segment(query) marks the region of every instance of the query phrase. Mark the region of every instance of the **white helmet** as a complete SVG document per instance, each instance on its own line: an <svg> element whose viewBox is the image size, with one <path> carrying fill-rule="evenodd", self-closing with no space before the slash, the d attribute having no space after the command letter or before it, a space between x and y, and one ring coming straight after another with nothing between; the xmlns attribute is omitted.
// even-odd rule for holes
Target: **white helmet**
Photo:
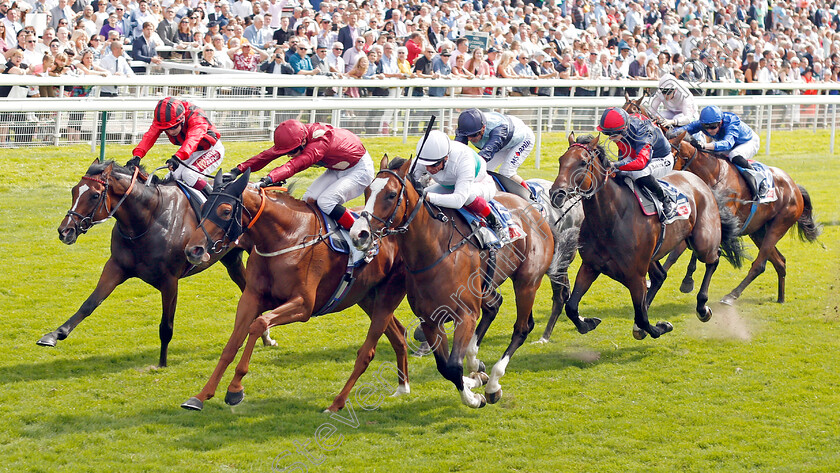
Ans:
<svg viewBox="0 0 840 473"><path fill-rule="evenodd" d="M422 165L433 165L448 155L450 150L450 139L446 134L438 130L431 130L425 142L421 139L418 143L415 151L418 163Z"/></svg>

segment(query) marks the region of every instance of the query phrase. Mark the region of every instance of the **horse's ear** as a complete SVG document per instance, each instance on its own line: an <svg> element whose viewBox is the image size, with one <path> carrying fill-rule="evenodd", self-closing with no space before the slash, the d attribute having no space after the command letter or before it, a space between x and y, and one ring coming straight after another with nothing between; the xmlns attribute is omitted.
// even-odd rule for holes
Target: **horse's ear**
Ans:
<svg viewBox="0 0 840 473"><path fill-rule="evenodd" d="M236 196L241 195L247 185L248 185L251 172L250 168L248 168L232 183L225 189L225 194Z"/></svg>
<svg viewBox="0 0 840 473"><path fill-rule="evenodd" d="M629 93L625 92L624 97L626 102L632 102L632 100L629 95Z"/></svg>
<svg viewBox="0 0 840 473"><path fill-rule="evenodd" d="M89 167L94 165L96 164L100 164L102 162L98 157L96 158L95 158Z"/></svg>
<svg viewBox="0 0 840 473"><path fill-rule="evenodd" d="M385 153L382 158L380 162L380 170L384 170L387 169L389 163L389 159L387 153Z"/></svg>
<svg viewBox="0 0 840 473"><path fill-rule="evenodd" d="M568 138L569 144L571 145L575 143L575 135L573 131L569 133Z"/></svg>
<svg viewBox="0 0 840 473"><path fill-rule="evenodd" d="M684 129L680 134L675 137L675 143L679 143L683 141L687 133L686 129L685 131Z"/></svg>
<svg viewBox="0 0 840 473"><path fill-rule="evenodd" d="M114 165L114 161L110 162L102 172L103 175L106 176L110 176L111 172L112 173Z"/></svg>
<svg viewBox="0 0 840 473"><path fill-rule="evenodd" d="M587 147L590 151L596 149L600 141L600 133L599 133L588 143Z"/></svg>
<svg viewBox="0 0 840 473"><path fill-rule="evenodd" d="M222 178L223 172L220 168L214 178L213 187L215 189L219 188L219 187L222 183Z"/></svg>
<svg viewBox="0 0 840 473"><path fill-rule="evenodd" d="M401 177L405 177L408 174L413 162L414 161L410 159L405 161L400 168L398 173Z"/></svg>

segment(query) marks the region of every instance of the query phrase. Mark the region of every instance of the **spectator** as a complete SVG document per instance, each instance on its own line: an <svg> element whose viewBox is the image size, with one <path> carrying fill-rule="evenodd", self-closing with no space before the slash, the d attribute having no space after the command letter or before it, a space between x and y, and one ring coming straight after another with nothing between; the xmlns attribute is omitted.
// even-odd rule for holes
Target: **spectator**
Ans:
<svg viewBox="0 0 840 473"><path fill-rule="evenodd" d="M421 78L436 78L433 67L433 59L436 53L430 45L425 48L423 56L419 57L415 62L413 71L414 73L414 77ZM415 87L413 91L413 96L424 96L424 91L422 87Z"/></svg>
<svg viewBox="0 0 840 473"><path fill-rule="evenodd" d="M367 74L369 63L367 56L361 56L354 67L347 73L348 78L361 79ZM360 89L357 87L349 87L345 90L345 94L350 97L356 98L360 98ZM356 116L355 112L351 111L347 111L346 116L352 118Z"/></svg>
<svg viewBox="0 0 840 473"><path fill-rule="evenodd" d="M21 47L24 57L23 63L31 67L41 63L43 55L36 47L37 43L36 36L32 34L24 35L23 44Z"/></svg>
<svg viewBox="0 0 840 473"><path fill-rule="evenodd" d="M518 62L513 65L513 71L518 78L533 79L537 77L529 63L531 58L526 51L520 51L517 58ZM531 90L527 87L513 87L510 95L519 96L526 96L531 95Z"/></svg>
<svg viewBox="0 0 840 473"><path fill-rule="evenodd" d="M264 24L264 17L261 15L255 15L253 19L253 23L243 30L243 36L254 46L260 49L265 48L266 44L271 41L270 36L267 37L263 28Z"/></svg>
<svg viewBox="0 0 840 473"><path fill-rule="evenodd" d="M144 62L150 65L158 65L162 63L162 58L157 53L155 42L151 39L155 28L151 22L145 22L142 26L141 34L135 39L132 45L132 57L134 60ZM133 70L139 73L150 71L145 67L138 67ZM140 1L144 3L144 0Z"/></svg>
<svg viewBox="0 0 840 473"><path fill-rule="evenodd" d="M213 36L211 43L215 51L214 55L215 59L219 62L222 68L227 69L232 69L234 68L232 59L229 57L227 48L225 47L225 43L223 37L219 34Z"/></svg>
<svg viewBox="0 0 840 473"><path fill-rule="evenodd" d="M119 14L122 10L119 8L113 12L109 14L107 21L100 29L99 33L107 38L112 30L118 32L119 36L123 36L124 32L122 29L122 25L119 19Z"/></svg>
<svg viewBox="0 0 840 473"><path fill-rule="evenodd" d="M185 24L189 30L189 18L186 17L182 18L177 22L175 18L175 9L170 5L165 11L163 20L158 23L156 30L157 33L163 42L164 46L171 47L175 45L175 38L180 24Z"/></svg>
<svg viewBox="0 0 840 473"><path fill-rule="evenodd" d="M404 46L399 46L397 49L397 65L400 72L406 77L412 77L412 68L411 63L407 60L408 54L408 49Z"/></svg>
<svg viewBox="0 0 840 473"><path fill-rule="evenodd" d="M345 65L345 72L349 72L355 65L356 62L360 57L365 55L364 47L365 43L365 39L360 36L355 39L353 46L349 49L345 49L343 57Z"/></svg>
<svg viewBox="0 0 840 473"><path fill-rule="evenodd" d="M199 65L203 67L223 68L222 64L219 60L216 55L216 51L212 45L208 44L208 45L203 46L201 59L199 61ZM207 72L200 72L200 74L207 74Z"/></svg>
<svg viewBox="0 0 840 473"><path fill-rule="evenodd" d="M346 70L343 58L343 44L337 41L332 44L331 50L326 54L326 64L329 72L336 74L339 77L343 76Z"/></svg>
<svg viewBox="0 0 840 473"><path fill-rule="evenodd" d="M138 0L137 8L131 12L128 19L130 28L126 33L126 35L131 35L132 39L136 40L145 35L146 23L150 24L153 32L157 24L157 20L149 8L148 0Z"/></svg>
<svg viewBox="0 0 840 473"><path fill-rule="evenodd" d="M109 46L110 54L106 55L100 62L100 66L107 71L113 76L124 77L131 77L135 75L123 54L124 47L120 41L112 41ZM105 97L114 97L118 95L118 90L116 86L110 85L101 87L100 96Z"/></svg>
<svg viewBox="0 0 840 473"><path fill-rule="evenodd" d="M297 52L289 62L293 69L296 75L316 75L320 73L320 69L314 68L311 61L307 55L310 51L309 46L302 42L300 42L297 47ZM289 95L300 96L310 93L311 89L309 91L305 88L301 87L296 87L294 88L287 88Z"/></svg>
<svg viewBox="0 0 840 473"><path fill-rule="evenodd" d="M261 50L255 48L246 40L238 47L233 47L227 51L228 56L230 57L233 63L233 70L256 72L260 63L268 58L268 54Z"/></svg>
<svg viewBox="0 0 840 473"><path fill-rule="evenodd" d="M272 60L263 63L260 67L260 71L265 73L272 74L294 75L295 73L294 69L285 60L285 55L283 50L280 46L274 49ZM280 96L286 95L287 88L277 87L277 95ZM268 95L274 95L274 88L267 88L266 91Z"/></svg>
<svg viewBox="0 0 840 473"><path fill-rule="evenodd" d="M496 70L496 76L500 78L517 78L518 76L514 69L516 59L514 54L509 51L504 51L499 60Z"/></svg>
<svg viewBox="0 0 840 473"><path fill-rule="evenodd" d="M418 57L424 54L422 35L416 32L409 35L408 39L405 44L407 51L407 59L409 63L413 66Z"/></svg>
<svg viewBox="0 0 840 473"><path fill-rule="evenodd" d="M447 43L442 47L441 54L433 56L432 64L432 68L435 78L442 78L446 79L451 77L451 68L449 64L449 60L452 55L451 43ZM430 87L427 94L431 97L442 97L446 95L448 89L441 87Z"/></svg>
<svg viewBox="0 0 840 473"><path fill-rule="evenodd" d="M49 26L57 30L58 26L60 26L62 19L64 22L64 26L68 25L70 20L75 20L76 14L68 4L67 0L58 0L57 5L50 10L51 20Z"/></svg>

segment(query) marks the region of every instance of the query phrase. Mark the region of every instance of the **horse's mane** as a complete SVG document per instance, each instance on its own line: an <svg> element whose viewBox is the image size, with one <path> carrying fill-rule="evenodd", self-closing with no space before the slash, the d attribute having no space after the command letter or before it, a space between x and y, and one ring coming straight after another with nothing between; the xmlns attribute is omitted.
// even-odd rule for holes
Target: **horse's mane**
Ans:
<svg viewBox="0 0 840 473"><path fill-rule="evenodd" d="M608 163L608 160L605 149L599 142L594 149L597 156L600 162L603 167L607 167ZM581 144L589 145L595 138L592 134L587 134L576 137L575 142Z"/></svg>
<svg viewBox="0 0 840 473"><path fill-rule="evenodd" d="M88 169L86 175L91 176L101 174L109 165L113 165L112 171L116 174L124 175L130 177L133 175L133 169L121 165L112 160L94 162ZM168 178L162 179L155 175L150 176L152 185L165 184L169 183L173 181L172 177ZM143 165L138 165L141 175L147 175L147 171Z"/></svg>

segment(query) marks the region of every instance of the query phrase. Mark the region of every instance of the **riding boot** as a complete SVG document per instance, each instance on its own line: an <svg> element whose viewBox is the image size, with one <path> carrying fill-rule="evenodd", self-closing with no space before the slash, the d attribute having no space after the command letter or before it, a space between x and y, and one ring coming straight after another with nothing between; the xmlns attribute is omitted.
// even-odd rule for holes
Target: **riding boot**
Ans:
<svg viewBox="0 0 840 473"><path fill-rule="evenodd" d="M744 157L739 155L729 157L730 162L740 168L742 174L753 197L757 200L765 195L767 191L767 184L762 180L760 175ZM758 182L758 188L756 186Z"/></svg>
<svg viewBox="0 0 840 473"><path fill-rule="evenodd" d="M355 219L351 213L342 205L338 204L334 208L329 214L336 222L346 230L350 230L354 223L355 223Z"/></svg>
<svg viewBox="0 0 840 473"><path fill-rule="evenodd" d="M673 204L671 200L665 193L658 181L651 175L647 175L637 179L636 182L642 185L650 191L662 204L662 214L659 220L664 221L669 219L673 216L674 210Z"/></svg>
<svg viewBox="0 0 840 473"><path fill-rule="evenodd" d="M485 218L487 222L490 229L499 237L503 228L501 222L497 219L496 215L491 212Z"/></svg>

